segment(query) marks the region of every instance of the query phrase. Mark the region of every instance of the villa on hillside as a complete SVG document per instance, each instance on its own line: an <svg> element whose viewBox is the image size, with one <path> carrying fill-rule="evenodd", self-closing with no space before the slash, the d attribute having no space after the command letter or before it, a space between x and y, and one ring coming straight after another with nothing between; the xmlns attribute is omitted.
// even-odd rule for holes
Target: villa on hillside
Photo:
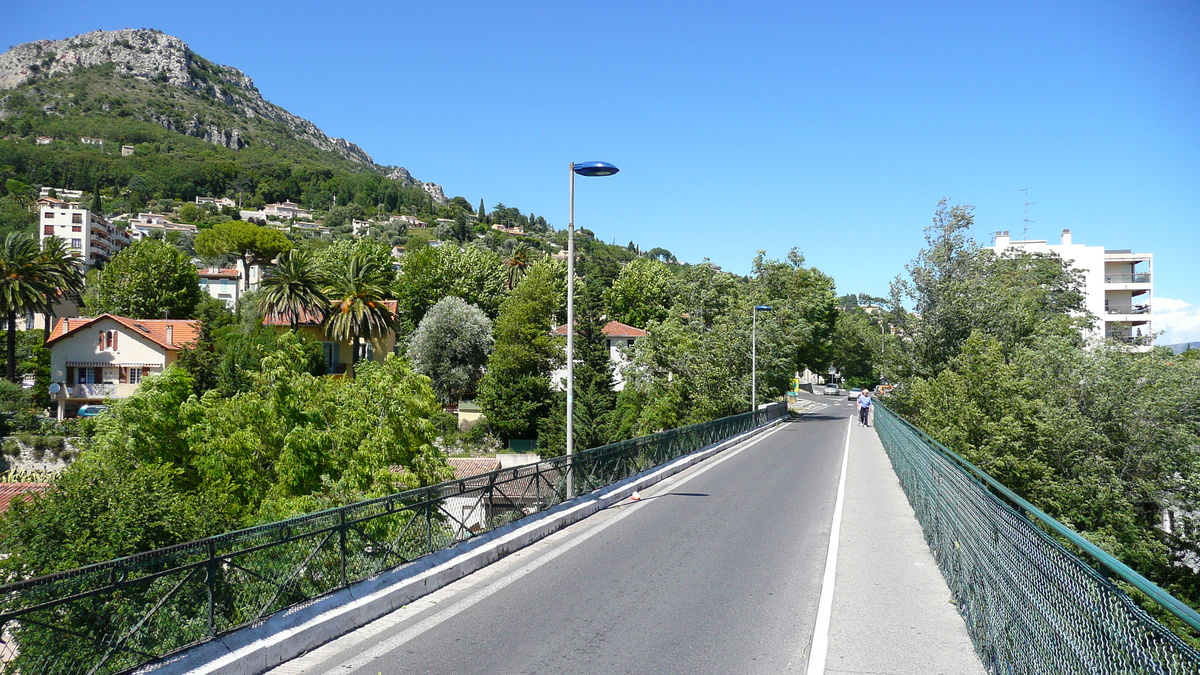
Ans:
<svg viewBox="0 0 1200 675"><path fill-rule="evenodd" d="M181 349L195 342L199 338L200 322L191 320L144 320L106 314L95 318L64 317L56 324L46 345L51 351L51 398L56 402L58 420L74 415L81 405L101 403L106 399L129 397L135 392L144 378L161 372L178 358Z"/></svg>
<svg viewBox="0 0 1200 675"><path fill-rule="evenodd" d="M625 382L622 371L630 362L625 350L633 347L638 339L645 337L649 334L644 330L615 321L610 321L601 329L608 342L610 362L613 364L615 391L623 390ZM566 370L565 366L554 371L551 376L552 386L560 392L566 389ZM564 324L554 329L553 334L565 338L567 333L567 326Z"/></svg>
<svg viewBox="0 0 1200 675"><path fill-rule="evenodd" d="M323 324L323 317L306 314L302 315L298 322L298 333L322 343L326 374L345 374L352 359L353 347L350 341L336 341L328 335ZM365 340L358 346L357 360L370 360L381 362L385 360L386 355L394 351L396 343L396 335L393 329L389 329L381 339L373 341ZM271 315L263 319L263 324L283 330L291 327L291 316ZM396 300L384 300L383 304L394 316L398 304Z"/></svg>

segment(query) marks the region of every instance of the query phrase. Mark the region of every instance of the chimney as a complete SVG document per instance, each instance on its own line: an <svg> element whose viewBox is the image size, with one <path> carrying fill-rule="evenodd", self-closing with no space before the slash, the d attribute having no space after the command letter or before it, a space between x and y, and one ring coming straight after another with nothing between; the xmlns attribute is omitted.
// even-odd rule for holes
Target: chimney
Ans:
<svg viewBox="0 0 1200 675"><path fill-rule="evenodd" d="M1064 245L1068 245L1072 244L1072 237L1071 233L1069 229L1063 229L1061 236L1061 243Z"/></svg>
<svg viewBox="0 0 1200 675"><path fill-rule="evenodd" d="M1008 248L1010 240L1009 231L998 231L995 235L995 246L999 251Z"/></svg>
<svg viewBox="0 0 1200 675"><path fill-rule="evenodd" d="M63 321L63 329L64 334L70 331L69 323L69 318L64 316Z"/></svg>
<svg viewBox="0 0 1200 675"><path fill-rule="evenodd" d="M166 340L168 344L174 344L173 335L173 326L168 323L165 328L166 334Z"/></svg>

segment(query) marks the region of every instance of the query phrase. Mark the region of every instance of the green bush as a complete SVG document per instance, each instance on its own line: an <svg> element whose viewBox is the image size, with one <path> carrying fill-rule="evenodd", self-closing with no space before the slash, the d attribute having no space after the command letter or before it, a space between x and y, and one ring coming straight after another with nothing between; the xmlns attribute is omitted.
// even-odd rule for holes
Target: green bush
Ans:
<svg viewBox="0 0 1200 675"><path fill-rule="evenodd" d="M7 438L0 447L0 453L6 456L14 457L14 458L19 456L21 452L21 447L18 441L12 438Z"/></svg>

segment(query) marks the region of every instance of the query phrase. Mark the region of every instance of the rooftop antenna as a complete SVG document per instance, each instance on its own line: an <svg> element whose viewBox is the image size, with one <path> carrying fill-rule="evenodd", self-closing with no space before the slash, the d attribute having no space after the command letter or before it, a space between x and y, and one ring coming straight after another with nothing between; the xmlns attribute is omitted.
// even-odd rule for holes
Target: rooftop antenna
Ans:
<svg viewBox="0 0 1200 675"><path fill-rule="evenodd" d="M1035 222L1029 219L1028 218L1028 206L1037 204L1033 202L1028 201L1028 193L1029 187L1019 190L1025 193L1024 214L1023 220L1024 226L1022 239L1026 241L1028 240L1028 224Z"/></svg>

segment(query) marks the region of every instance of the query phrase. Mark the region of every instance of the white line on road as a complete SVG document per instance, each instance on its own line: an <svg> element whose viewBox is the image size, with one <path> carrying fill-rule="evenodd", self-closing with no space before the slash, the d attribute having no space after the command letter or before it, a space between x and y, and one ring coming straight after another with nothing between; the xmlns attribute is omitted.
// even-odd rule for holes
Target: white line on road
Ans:
<svg viewBox="0 0 1200 675"><path fill-rule="evenodd" d="M508 575L492 583L471 596L425 619L408 629L345 661L326 671L322 675L342 675L365 666L374 660L384 656L429 630L475 605L613 525L653 501L645 500L639 503L631 503L619 514ZM663 484L669 484L673 488L678 488L707 471L753 446L784 428L780 425L771 431L761 434L735 450L723 454L711 462L707 462L698 470L679 480L671 478L664 480ZM288 670L292 672L306 672L302 670ZM386 616L379 621L387 621Z"/></svg>
<svg viewBox="0 0 1200 675"><path fill-rule="evenodd" d="M841 519L843 509L850 441L851 426L855 420L852 416L848 422L844 452L837 496L833 516L825 569L807 670L807 675L824 675L828 649L832 604L835 583Z"/></svg>

